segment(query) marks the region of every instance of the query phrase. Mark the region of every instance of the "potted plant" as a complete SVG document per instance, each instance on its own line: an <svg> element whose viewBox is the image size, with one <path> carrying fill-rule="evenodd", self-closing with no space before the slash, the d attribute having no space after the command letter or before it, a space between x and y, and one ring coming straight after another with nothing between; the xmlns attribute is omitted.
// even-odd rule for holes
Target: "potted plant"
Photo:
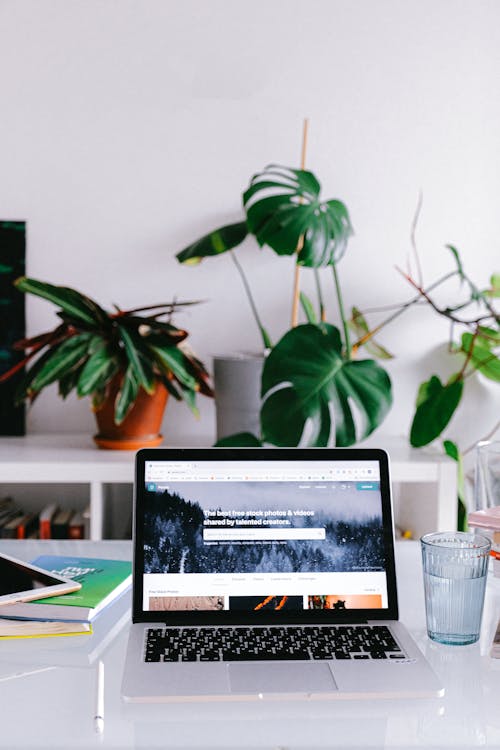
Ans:
<svg viewBox="0 0 500 750"><path fill-rule="evenodd" d="M196 393L213 396L206 368L184 344L188 333L169 322L174 311L191 302L162 304L124 310L118 307L112 312L108 312L92 299L71 288L49 284L38 280L22 277L14 283L20 291L44 298L60 308L57 313L60 323L51 331L16 342L15 349L25 350L25 358L0 377L0 384L30 363L18 389L17 399L33 402L43 388L57 381L60 395L65 399L74 389L79 397L90 396L100 432L94 437L97 445L103 448L132 449L158 445L162 439L159 431L168 394L185 402L196 416Z"/></svg>
<svg viewBox="0 0 500 750"><path fill-rule="evenodd" d="M332 443L341 446L348 446L365 438L381 424L392 403L390 379L385 370L372 359L358 359L360 340L353 341L344 306L338 272L338 264L346 249L352 229L347 207L339 200L321 200L320 183L312 172L271 164L252 178L243 195L244 220L212 231L187 247L176 256L180 262L194 264L205 258L229 252L240 274L262 341L265 358L261 377L260 435L240 434L223 438L225 446L268 443L278 446L325 446ZM234 250L250 234L260 247L266 246L279 255L287 257L295 267L291 327L277 343L273 342L259 314L247 279ZM324 298L319 271L323 267L330 268L341 324L340 328L326 322ZM316 277L317 307L300 291L300 272L309 268ZM300 302L307 321L299 325L298 316Z"/></svg>

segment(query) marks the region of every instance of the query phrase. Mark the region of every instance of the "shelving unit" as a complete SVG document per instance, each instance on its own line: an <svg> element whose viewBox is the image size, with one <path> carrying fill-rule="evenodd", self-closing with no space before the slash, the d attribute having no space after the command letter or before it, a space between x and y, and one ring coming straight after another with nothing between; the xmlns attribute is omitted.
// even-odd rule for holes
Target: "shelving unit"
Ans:
<svg viewBox="0 0 500 750"><path fill-rule="evenodd" d="M90 535L92 540L102 540L106 499L106 485L133 484L135 453L126 451L106 451L95 448L90 435L74 434L50 434L8 438L0 438L0 495L4 484L34 485L46 483L88 485L90 505ZM391 458L391 472L393 484L398 487L396 510L400 525L411 528L415 537L429 530L440 530L456 528L457 518L457 483L455 462L445 456L410 448L403 437L371 440L370 445L386 449ZM199 439L178 441L179 447L210 445L209 437L203 443ZM417 497L417 489L422 495L422 488L426 501L413 501L411 496Z"/></svg>

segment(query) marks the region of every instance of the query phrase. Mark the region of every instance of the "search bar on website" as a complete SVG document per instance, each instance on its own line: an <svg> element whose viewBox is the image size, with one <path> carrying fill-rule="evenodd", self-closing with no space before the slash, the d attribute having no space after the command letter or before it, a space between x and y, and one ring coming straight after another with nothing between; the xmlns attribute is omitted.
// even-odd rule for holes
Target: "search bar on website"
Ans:
<svg viewBox="0 0 500 750"><path fill-rule="evenodd" d="M325 528L247 528L215 529L207 528L203 530L203 541L275 541L298 540L325 540Z"/></svg>

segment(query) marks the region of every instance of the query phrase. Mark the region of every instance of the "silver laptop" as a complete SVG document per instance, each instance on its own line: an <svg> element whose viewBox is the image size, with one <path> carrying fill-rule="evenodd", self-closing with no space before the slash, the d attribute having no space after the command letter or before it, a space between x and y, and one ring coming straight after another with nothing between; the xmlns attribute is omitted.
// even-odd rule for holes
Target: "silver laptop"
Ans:
<svg viewBox="0 0 500 750"><path fill-rule="evenodd" d="M372 449L147 449L137 453L134 510L133 618L122 684L122 697L128 702L300 698L433 697L443 693L441 684L398 619L393 527L388 459L385 451Z"/></svg>

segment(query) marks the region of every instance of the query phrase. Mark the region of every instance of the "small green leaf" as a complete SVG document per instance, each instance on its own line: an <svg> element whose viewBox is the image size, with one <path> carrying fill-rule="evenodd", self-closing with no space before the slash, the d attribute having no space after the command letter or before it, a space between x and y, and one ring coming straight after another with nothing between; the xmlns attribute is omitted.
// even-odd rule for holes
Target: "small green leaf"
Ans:
<svg viewBox="0 0 500 750"><path fill-rule="evenodd" d="M114 420L116 425L120 425L124 420L132 407L137 397L139 386L133 367L130 363L123 378L119 392L116 399L115 406Z"/></svg>
<svg viewBox="0 0 500 750"><path fill-rule="evenodd" d="M262 447L263 443L251 433L246 432L242 432L222 438L216 442L214 447Z"/></svg>
<svg viewBox="0 0 500 750"><path fill-rule="evenodd" d="M175 347L169 347L149 346L150 350L154 353L156 361L161 370L167 375L172 374L179 382L184 387L194 391L198 390L199 386L195 378L189 372L186 366L185 358L181 350Z"/></svg>
<svg viewBox="0 0 500 750"><path fill-rule="evenodd" d="M12 266L10 266L0 263L0 273L3 274L8 274L13 272L14 270Z"/></svg>
<svg viewBox="0 0 500 750"><path fill-rule="evenodd" d="M465 488L465 475L463 463L463 458L456 443L449 440L445 440L443 446L447 455L457 462L457 490L458 498L457 521L457 527L459 531L467 531L466 493Z"/></svg>
<svg viewBox="0 0 500 750"><path fill-rule="evenodd" d="M311 301L307 295L303 292L300 292L300 302L305 315L308 322L312 324L318 324L318 319Z"/></svg>
<svg viewBox="0 0 500 750"><path fill-rule="evenodd" d="M196 402L196 392L190 389L186 388L181 388L182 394L182 398L192 413L198 419L200 415Z"/></svg>
<svg viewBox="0 0 500 750"><path fill-rule="evenodd" d="M475 337L469 333L462 334L462 349L465 353L470 355L470 361L474 368L487 378L496 382L500 382L500 358L493 353L490 349L483 345L484 341L484 337Z"/></svg>
<svg viewBox="0 0 500 750"><path fill-rule="evenodd" d="M429 380L421 384L419 388L416 405L416 410L411 427L410 438L411 445L415 447L421 447L431 442L441 434L451 419L460 401L463 390L463 381L455 376L444 386L437 375L433 375Z"/></svg>
<svg viewBox="0 0 500 750"><path fill-rule="evenodd" d="M459 276L463 279L464 275L463 265L458 251L455 247L450 244L446 245L446 246L452 253L455 259Z"/></svg>
<svg viewBox="0 0 500 750"><path fill-rule="evenodd" d="M25 371L17 387L15 395L15 403L17 405L27 398L34 399L37 395L32 386L32 383L44 365L49 360L53 353L52 348L39 356L33 363L29 369Z"/></svg>
<svg viewBox="0 0 500 750"><path fill-rule="evenodd" d="M367 321L359 309L355 307L352 307L351 315L352 315L351 319L348 323L350 329L356 336L360 340L366 336L370 331ZM385 360L394 358L394 356L386 349L380 345L371 337L361 345L364 347L369 354L377 359L381 359Z"/></svg>
<svg viewBox="0 0 500 750"><path fill-rule="evenodd" d="M476 369L485 377L495 382L500 382L500 358L491 352L489 349L476 345L474 348L472 355L472 361Z"/></svg>
<svg viewBox="0 0 500 750"><path fill-rule="evenodd" d="M198 264L203 258L221 254L241 244L248 234L247 226L245 222L238 223L224 226L206 235L187 247L176 255L179 262L189 264Z"/></svg>
<svg viewBox="0 0 500 750"><path fill-rule="evenodd" d="M76 388L80 375L81 369L77 368L60 377L58 384L58 392L60 396L64 399L69 395L72 390Z"/></svg>
<svg viewBox="0 0 500 750"><path fill-rule="evenodd" d="M77 385L77 392L79 397L83 397L91 394L95 391L101 390L119 370L119 364L117 358L109 350L107 346L103 343L101 347L90 356L84 366L79 377Z"/></svg>
<svg viewBox="0 0 500 750"><path fill-rule="evenodd" d="M492 298L500 298L500 274L493 274L490 278L490 288L483 293Z"/></svg>
<svg viewBox="0 0 500 750"><path fill-rule="evenodd" d="M144 356L140 353L142 349L146 350L146 346L141 337L126 329L124 326L118 325L118 329L127 355L128 360L134 372L137 381L150 396L155 391L155 379L149 356Z"/></svg>
<svg viewBox="0 0 500 750"><path fill-rule="evenodd" d="M55 382L72 370L82 365L88 355L88 344L91 336L88 332L71 337L55 348L51 350L50 355L45 362L31 384L32 390L39 391L43 388L51 383Z"/></svg>
<svg viewBox="0 0 500 750"><path fill-rule="evenodd" d="M494 329L489 327L479 326L478 331L479 334L477 338L481 345L487 348L491 349L495 347L500 346L500 329Z"/></svg>
<svg viewBox="0 0 500 750"><path fill-rule="evenodd" d="M63 311L73 318L90 326L95 326L96 322L101 322L108 319L107 314L94 301L71 288L53 285L48 283L25 277L21 277L14 282L16 287L21 291L25 293L29 293L43 298L61 307Z"/></svg>
<svg viewBox="0 0 500 750"><path fill-rule="evenodd" d="M454 460L458 462L460 455L457 445L453 442L449 440L444 440L443 445L446 455L447 455Z"/></svg>

